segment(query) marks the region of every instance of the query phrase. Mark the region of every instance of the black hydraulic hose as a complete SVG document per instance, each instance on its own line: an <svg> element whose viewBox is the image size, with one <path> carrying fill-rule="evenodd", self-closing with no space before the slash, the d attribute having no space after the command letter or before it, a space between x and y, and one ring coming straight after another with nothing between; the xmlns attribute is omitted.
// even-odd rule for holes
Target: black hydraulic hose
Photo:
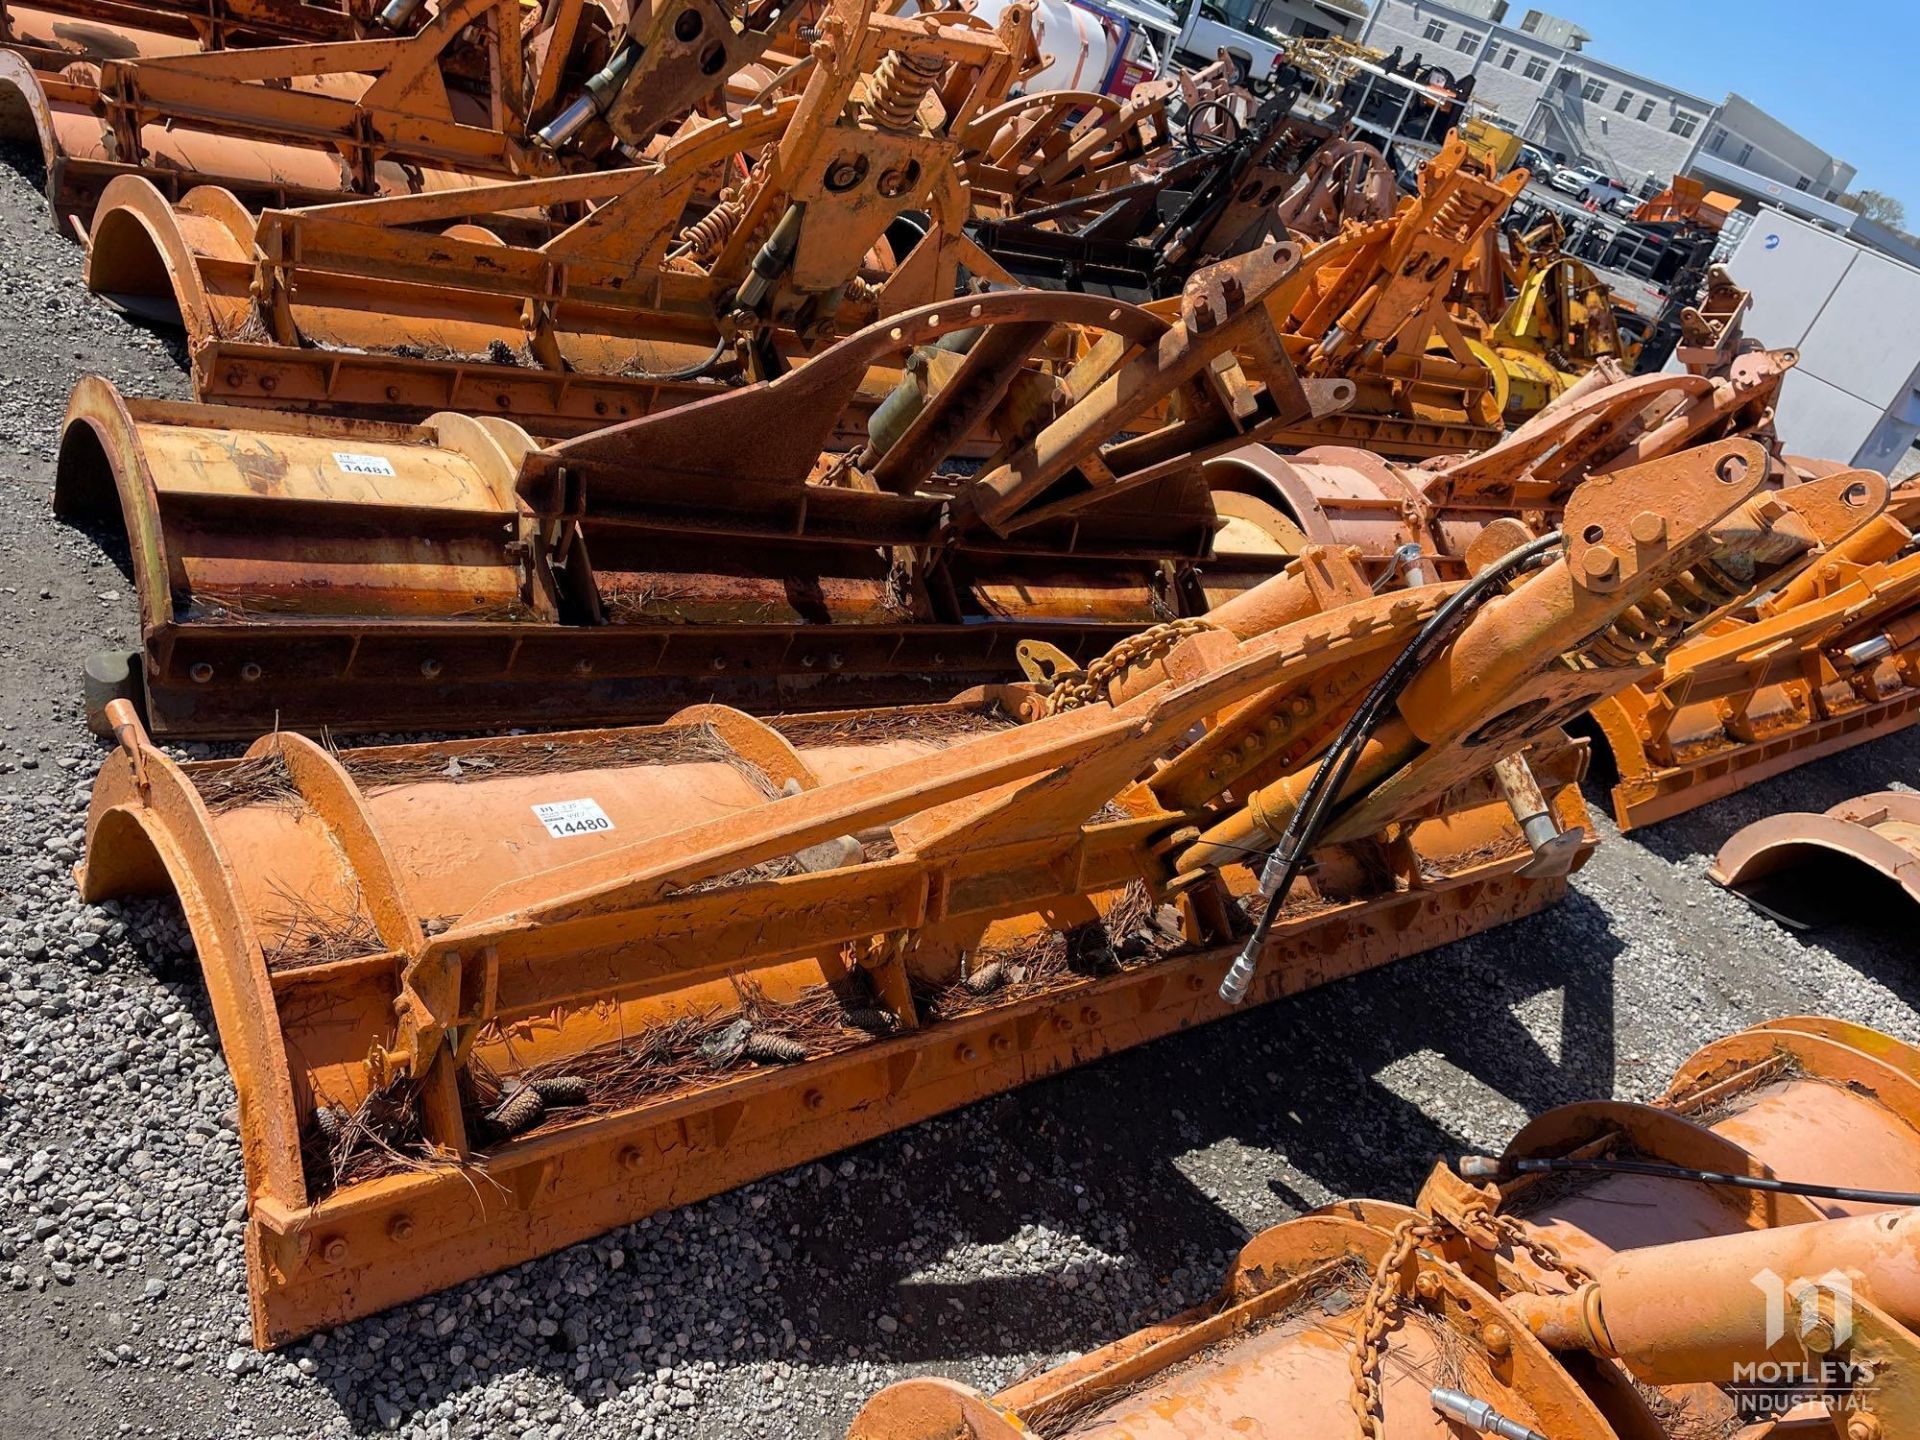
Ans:
<svg viewBox="0 0 1920 1440"><path fill-rule="evenodd" d="M704 376L718 364L729 348L727 339L723 336L706 357L692 364L676 370L664 372L630 371L625 372L625 377L646 382L667 382L693 380Z"/></svg>
<svg viewBox="0 0 1920 1440"><path fill-rule="evenodd" d="M1242 134L1239 120L1225 101L1219 99L1205 100L1189 110L1183 119L1183 137L1187 150L1194 152L1213 152L1227 148L1237 142ZM1217 110L1231 129L1230 135L1213 143L1203 145L1196 134L1195 123L1197 116Z"/></svg>
<svg viewBox="0 0 1920 1440"><path fill-rule="evenodd" d="M1517 1159L1507 1162L1483 1162L1482 1167L1509 1174L1560 1173L1624 1174L1757 1191L1888 1206L1920 1207L1920 1193L1874 1190L1709 1171L1662 1163L1610 1158L1583 1159L1542 1157Z"/></svg>
<svg viewBox="0 0 1920 1440"><path fill-rule="evenodd" d="M1438 608L1407 647L1401 651L1355 710L1322 761L1261 874L1269 899L1252 935L1222 981L1219 994L1229 1005L1241 1002L1251 985L1260 955L1293 884L1365 744L1408 684L1437 648L1451 638L1479 606L1494 597L1503 581L1537 564L1562 545L1563 536L1557 530L1518 547L1473 577Z"/></svg>

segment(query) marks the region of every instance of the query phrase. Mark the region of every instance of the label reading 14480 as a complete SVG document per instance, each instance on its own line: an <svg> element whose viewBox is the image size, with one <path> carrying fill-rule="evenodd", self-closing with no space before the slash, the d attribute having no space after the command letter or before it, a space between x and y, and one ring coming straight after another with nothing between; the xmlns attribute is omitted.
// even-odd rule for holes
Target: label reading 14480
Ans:
<svg viewBox="0 0 1920 1440"><path fill-rule="evenodd" d="M536 804L531 807L552 838L559 838L610 831L615 827L601 807L592 799L574 800Z"/></svg>

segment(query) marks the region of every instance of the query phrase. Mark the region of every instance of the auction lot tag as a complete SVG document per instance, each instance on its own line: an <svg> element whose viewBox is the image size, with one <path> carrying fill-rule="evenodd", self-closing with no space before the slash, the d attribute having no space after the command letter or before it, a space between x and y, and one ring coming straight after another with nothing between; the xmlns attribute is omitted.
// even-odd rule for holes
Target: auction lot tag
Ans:
<svg viewBox="0 0 1920 1440"><path fill-rule="evenodd" d="M551 837L556 838L611 831L615 827L601 807L592 799L574 800L536 804L531 807Z"/></svg>
<svg viewBox="0 0 1920 1440"><path fill-rule="evenodd" d="M383 457L349 452L333 452L333 457L341 470L348 474L394 477L396 473L391 463Z"/></svg>

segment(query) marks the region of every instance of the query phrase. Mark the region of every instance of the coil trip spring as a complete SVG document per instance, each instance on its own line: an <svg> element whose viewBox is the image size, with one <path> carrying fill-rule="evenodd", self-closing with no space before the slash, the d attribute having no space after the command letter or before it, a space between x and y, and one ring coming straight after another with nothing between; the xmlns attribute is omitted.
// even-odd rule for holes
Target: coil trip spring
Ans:
<svg viewBox="0 0 1920 1440"><path fill-rule="evenodd" d="M1714 613L1744 596L1749 585L1712 562L1705 562L1682 573L1665 588L1654 591L1639 604L1629 608L1583 647L1587 654L1604 664L1623 665L1638 664L1641 656L1652 652L1656 657Z"/></svg>
<svg viewBox="0 0 1920 1440"><path fill-rule="evenodd" d="M921 103L944 73L944 62L935 56L916 56L900 51L890 51L877 66L871 81L871 113L875 123L885 128L902 131L915 128Z"/></svg>
<svg viewBox="0 0 1920 1440"><path fill-rule="evenodd" d="M723 192L719 202L702 218L684 228L678 237L677 247L687 259L710 260L726 244L740 224L745 212L745 204L732 189Z"/></svg>

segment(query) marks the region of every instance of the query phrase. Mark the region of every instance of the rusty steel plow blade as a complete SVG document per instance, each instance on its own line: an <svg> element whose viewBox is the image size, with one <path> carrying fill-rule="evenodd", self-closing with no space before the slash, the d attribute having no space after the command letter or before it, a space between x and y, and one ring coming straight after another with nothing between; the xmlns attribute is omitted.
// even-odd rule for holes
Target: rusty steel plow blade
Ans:
<svg viewBox="0 0 1920 1440"><path fill-rule="evenodd" d="M1266 905L1252 867L1360 699L1460 586L1378 595L1340 551L1317 551L1231 602L1129 639L1086 671L1035 665L1044 677L935 706L759 721L721 705L693 706L662 726L336 752L284 730L257 741L244 759L178 765L149 742L126 701L108 706L119 747L96 782L80 886L89 902L138 891L177 893L192 927L236 1088L249 1197L249 1272L257 1340L271 1345L429 1292L1224 1012L1220 980ZM1610 623L1653 591L1733 566L1774 585L1861 522L1824 481L1801 487L1789 504L1765 495L1764 450L1738 440L1612 477L1569 504L1568 540L1543 546L1538 567L1448 629L1372 736L1313 845L1314 864L1268 932L1251 996L1265 1002L1498 924L1556 900L1588 847L1577 784L1584 756L1557 725L1647 669L1613 652ZM1628 545L1625 526L1657 497L1670 524L1658 544Z"/></svg>
<svg viewBox="0 0 1920 1440"><path fill-rule="evenodd" d="M1740 895L1757 909L1795 928L1806 928L1861 915L1877 900L1920 904L1920 794L1884 790L1841 802L1823 813L1793 812L1771 816L1742 828L1723 845L1709 874L1715 881ZM1878 887L1861 882L1880 876L1888 883Z"/></svg>
<svg viewBox="0 0 1920 1440"><path fill-rule="evenodd" d="M1287 364L1262 301L1302 284L1292 247L1274 246L1200 274L1174 320L1101 297L1010 290L904 312L847 339L782 377L544 449L507 421L440 414L418 428L124 400L100 379L75 389L56 487L57 512L76 523L127 529L141 607L145 699L155 733L252 735L276 723L347 730L651 720L703 699L764 711L943 700L968 685L1014 678L1020 641L1042 639L1083 663L1157 618L1193 617L1274 573L1291 554L1271 528L1240 518L1226 532L1198 464L1291 421L1336 410L1353 392L1344 381L1299 381Z"/></svg>

